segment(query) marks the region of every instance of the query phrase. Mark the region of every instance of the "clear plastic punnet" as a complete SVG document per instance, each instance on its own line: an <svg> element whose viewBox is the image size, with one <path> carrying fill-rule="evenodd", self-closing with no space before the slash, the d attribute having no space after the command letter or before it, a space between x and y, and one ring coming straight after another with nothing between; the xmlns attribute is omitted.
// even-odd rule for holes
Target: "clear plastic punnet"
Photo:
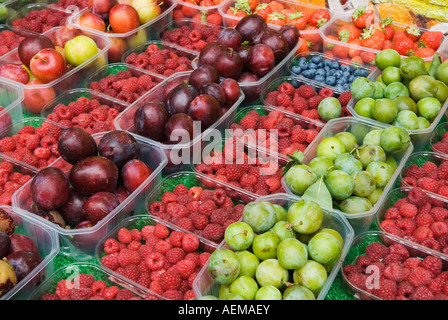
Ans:
<svg viewBox="0 0 448 320"><path fill-rule="evenodd" d="M337 213L323 209L324 214L324 218L321 229L326 228L334 229L336 231L340 234L343 240L343 246L341 256L328 273L328 277L324 285L320 291L315 294L317 300L324 300L333 282L339 271L348 251L350 248L354 237L354 233L352 228L346 219L341 215ZM211 279L208 273L208 265L205 265L201 270L193 283L193 289L197 298L208 295L212 295L218 297L219 291L219 285ZM300 197L282 193L279 194L260 197L255 201L265 201L282 206L287 210L294 203L300 200ZM224 241L219 248L228 248Z"/></svg>

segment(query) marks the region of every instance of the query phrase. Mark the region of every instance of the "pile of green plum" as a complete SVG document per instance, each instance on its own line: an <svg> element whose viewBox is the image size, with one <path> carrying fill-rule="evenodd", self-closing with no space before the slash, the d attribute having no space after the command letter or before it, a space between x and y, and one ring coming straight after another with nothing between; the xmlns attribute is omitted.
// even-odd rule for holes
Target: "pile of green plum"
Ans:
<svg viewBox="0 0 448 320"><path fill-rule="evenodd" d="M413 56L402 58L394 49L386 49L377 54L375 60L377 66L382 72L374 82L364 77L359 77L352 82L351 92L356 102L353 108L358 115L384 123L396 125L407 130L419 130L428 128L439 114L448 96L448 61L442 64L437 53L433 58L432 62L425 62L421 57Z"/></svg>
<svg viewBox="0 0 448 320"><path fill-rule="evenodd" d="M323 227L324 212L316 202L304 200L300 200L293 203L287 210L282 206L265 201L251 202L245 206L242 221L236 222L228 226L225 232L225 242L227 246L214 251L209 258L207 269L208 275L219 287L219 294L202 296L200 300L210 299L227 300L315 300L328 278L328 274L341 257L344 241L340 233L334 229Z"/></svg>
<svg viewBox="0 0 448 320"><path fill-rule="evenodd" d="M360 146L357 143L357 138L353 133L346 131L337 133L333 136L325 138L318 144L315 157L310 160L307 164L301 163L291 166L284 176L284 182L291 192L304 198L311 196L325 208L330 209L336 208L343 212L351 214L366 212L373 208L398 167L396 156L407 150L410 145L410 137L405 129L395 126L384 128L372 128L364 137ZM317 183L319 188L313 188ZM315 190L311 195L310 189Z"/></svg>

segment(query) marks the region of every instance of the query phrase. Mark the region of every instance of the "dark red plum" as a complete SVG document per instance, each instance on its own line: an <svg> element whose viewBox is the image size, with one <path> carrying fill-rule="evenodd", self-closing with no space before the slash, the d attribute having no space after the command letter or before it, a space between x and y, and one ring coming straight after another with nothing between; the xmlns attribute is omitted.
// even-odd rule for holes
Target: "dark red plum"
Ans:
<svg viewBox="0 0 448 320"><path fill-rule="evenodd" d="M229 106L233 105L239 98L241 93L240 91L239 80L237 81L233 79L229 78L225 79L224 79L220 85L223 90L224 90L225 96L226 105ZM242 75L238 78L241 79Z"/></svg>
<svg viewBox="0 0 448 320"><path fill-rule="evenodd" d="M68 198L70 185L69 180L63 171L54 167L48 167L39 171L33 178L30 185L30 190L31 198L38 207L44 210L50 210L58 208L65 204Z"/></svg>
<svg viewBox="0 0 448 320"><path fill-rule="evenodd" d="M92 195L99 192L113 192L117 186L119 170L115 163L104 157L96 156L87 158L77 163L71 168L69 177L70 182L74 189L84 195Z"/></svg>
<svg viewBox="0 0 448 320"><path fill-rule="evenodd" d="M89 198L87 196L83 195L71 188L68 199L64 206L63 206L58 210L66 223L73 227L74 227L84 220L84 214L82 210L83 203Z"/></svg>
<svg viewBox="0 0 448 320"><path fill-rule="evenodd" d="M115 130L107 133L100 139L98 146L98 150L100 155L110 160L116 164L118 168L121 168L124 164L130 160L138 158L140 152L140 148L134 136L127 132L122 130Z"/></svg>
<svg viewBox="0 0 448 320"><path fill-rule="evenodd" d="M11 241L10 252L10 254L19 251L31 251L39 255L39 251L36 244L35 243L32 239L25 235L16 233L18 234L13 234L9 236Z"/></svg>
<svg viewBox="0 0 448 320"><path fill-rule="evenodd" d="M55 48L53 41L49 38L45 36L41 35L29 35L22 40L19 45L17 51L20 59L23 64L28 68L30 67L30 62L33 56L43 49L48 48Z"/></svg>
<svg viewBox="0 0 448 320"><path fill-rule="evenodd" d="M108 192L99 192L94 194L84 203L83 207L83 211L85 216L88 220L94 224L98 223L100 221L104 218L117 207L118 207L120 203L116 196L112 193Z"/></svg>
<svg viewBox="0 0 448 320"><path fill-rule="evenodd" d="M124 187L120 185L120 186L116 187L118 188L112 193L116 196L120 203L121 203L127 199L127 198L130 194Z"/></svg>
<svg viewBox="0 0 448 320"><path fill-rule="evenodd" d="M191 102L189 111L189 115L193 120L201 122L201 129L204 130L211 126L215 122L219 119L220 115L220 107L218 101L213 97L206 94L202 94L197 97Z"/></svg>
<svg viewBox="0 0 448 320"><path fill-rule="evenodd" d="M230 78L237 79L240 75L242 71L243 67L243 62L240 56L234 49L228 49L223 52L219 54L214 64L214 66L220 76L226 78Z"/></svg>
<svg viewBox="0 0 448 320"><path fill-rule="evenodd" d="M184 113L178 113L170 117L166 124L165 131L166 138L165 140L171 143L180 143L183 139L184 143L188 137L190 142L193 138L193 124L194 126L193 120L190 116Z"/></svg>
<svg viewBox="0 0 448 320"><path fill-rule="evenodd" d="M29 273L37 267L42 260L39 254L32 251L17 251L7 256L8 262L14 267L14 271L16 275L18 281L20 281L26 277Z"/></svg>
<svg viewBox="0 0 448 320"><path fill-rule="evenodd" d="M298 28L294 25L292 24L286 24L281 27L279 31L284 37L288 43L289 47L289 51L290 51L296 46L299 41L300 37L300 32Z"/></svg>
<svg viewBox="0 0 448 320"><path fill-rule="evenodd" d="M271 47L265 44L258 44L253 46L249 53L248 59L249 63L249 70L257 76L262 77L271 71L275 66L275 56L274 52Z"/></svg>
<svg viewBox="0 0 448 320"><path fill-rule="evenodd" d="M84 159L89 157L96 156L98 152L97 145L93 137L83 129L78 127L70 127L62 131L60 138L58 141L58 150L62 158L66 161L71 164L75 164L80 161Z"/></svg>
<svg viewBox="0 0 448 320"><path fill-rule="evenodd" d="M219 74L217 70L211 65L206 64L208 65L202 65L198 67L198 68L191 72L188 83L191 85L198 91L205 85L211 83L219 83Z"/></svg>
<svg viewBox="0 0 448 320"><path fill-rule="evenodd" d="M174 79L166 84L162 91L162 98L164 103L166 103L167 102L168 94L178 86L186 83L186 81L179 78L175 79Z"/></svg>
<svg viewBox="0 0 448 320"><path fill-rule="evenodd" d="M289 52L289 44L285 38L280 32L273 30L266 30L263 34L259 43L267 45L273 50L275 58L275 62L278 63L282 61Z"/></svg>
<svg viewBox="0 0 448 320"><path fill-rule="evenodd" d="M168 112L172 115L179 113L187 113L190 104L193 99L198 95L198 91L192 86L185 83L177 86L168 94L166 104Z"/></svg>
<svg viewBox="0 0 448 320"><path fill-rule="evenodd" d="M133 192L151 175L154 170L148 166L142 161L138 159L135 159L130 161L125 164L122 170L122 176L123 184L127 191Z"/></svg>
<svg viewBox="0 0 448 320"><path fill-rule="evenodd" d="M241 88L244 94L247 101L253 101L259 98L259 97L261 93L261 85L251 84L257 82L261 79L260 78L254 74L250 72L244 72L240 77L237 82L241 84L245 84L246 85L241 85Z"/></svg>
<svg viewBox="0 0 448 320"><path fill-rule="evenodd" d="M243 44L236 50L238 53L243 62L243 71L247 70L248 68L248 60L249 52L252 47L251 45Z"/></svg>
<svg viewBox="0 0 448 320"><path fill-rule="evenodd" d="M6 233L0 232L0 260L7 256L9 254L11 245L11 241L9 236Z"/></svg>
<svg viewBox="0 0 448 320"><path fill-rule="evenodd" d="M137 133L138 134L153 140L158 141L162 141L165 137L164 130L166 123L169 119L169 115L163 103L153 102L148 102L139 107L135 114L134 119L134 123Z"/></svg>
<svg viewBox="0 0 448 320"><path fill-rule="evenodd" d="M77 247L82 248L94 248L103 235L100 231L104 229L100 227L99 231L93 232L94 233L77 234L73 236L73 242ZM94 227L94 223L93 223L89 221L85 220L81 222L75 227L75 230L79 230L86 229Z"/></svg>
<svg viewBox="0 0 448 320"><path fill-rule="evenodd" d="M252 14L246 16L239 21L235 28L240 34L242 37L243 41L248 41L252 44L254 35L263 30L267 28L267 23L265 19L260 16L256 14Z"/></svg>
<svg viewBox="0 0 448 320"><path fill-rule="evenodd" d="M235 29L233 28L226 28L221 31L216 41L217 42L221 44L225 47L227 48L231 48L235 50L239 48L243 42L241 34Z"/></svg>
<svg viewBox="0 0 448 320"><path fill-rule="evenodd" d="M204 47L201 51L198 57L198 64L199 66L206 65L213 65L218 55L226 50L226 47L221 44L217 42L211 42L204 46Z"/></svg>
<svg viewBox="0 0 448 320"><path fill-rule="evenodd" d="M215 83L211 83L206 85L201 89L201 94L207 94L213 96L218 102L221 107L225 106L226 104L226 95L224 89L219 84Z"/></svg>

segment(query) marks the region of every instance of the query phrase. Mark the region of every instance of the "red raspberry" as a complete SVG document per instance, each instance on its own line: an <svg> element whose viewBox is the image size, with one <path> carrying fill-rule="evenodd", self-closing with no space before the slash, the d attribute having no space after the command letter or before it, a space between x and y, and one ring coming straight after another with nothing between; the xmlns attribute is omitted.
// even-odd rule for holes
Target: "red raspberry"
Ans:
<svg viewBox="0 0 448 320"><path fill-rule="evenodd" d="M160 240L155 244L154 249L155 252L158 252L164 255L172 248L171 244L167 241L163 240Z"/></svg>
<svg viewBox="0 0 448 320"><path fill-rule="evenodd" d="M132 240L132 236L131 231L125 228L121 228L118 232L117 238L119 239L117 240L124 244L129 244Z"/></svg>
<svg viewBox="0 0 448 320"><path fill-rule="evenodd" d="M144 260L146 265L150 270L155 271L163 269L166 263L166 259L164 255L158 252L152 252L148 254Z"/></svg>
<svg viewBox="0 0 448 320"><path fill-rule="evenodd" d="M434 296L432 292L427 287L423 286L420 286L416 288L415 289L410 295L409 298L411 300L433 300L434 298Z"/></svg>
<svg viewBox="0 0 448 320"><path fill-rule="evenodd" d="M426 171L422 168L415 164L412 164L407 168L405 176L407 177L411 177L417 179L418 179L422 178L426 176Z"/></svg>
<svg viewBox="0 0 448 320"><path fill-rule="evenodd" d="M103 265L107 268L111 269L112 270L116 270L120 265L118 258L119 253L112 253L114 254L109 254L102 257L101 260L102 265Z"/></svg>
<svg viewBox="0 0 448 320"><path fill-rule="evenodd" d="M435 221L444 221L447 217L448 219L448 210L444 208L440 207L433 207L430 211L431 216L433 217Z"/></svg>
<svg viewBox="0 0 448 320"><path fill-rule="evenodd" d="M338 99L342 106L346 106L352 97L350 90L345 92L341 93L338 98Z"/></svg>
<svg viewBox="0 0 448 320"><path fill-rule="evenodd" d="M308 100L308 104L311 109L317 109L320 103L324 98L324 97L320 95L315 95L317 96L312 97L309 99Z"/></svg>
<svg viewBox="0 0 448 320"><path fill-rule="evenodd" d="M298 94L300 96L306 99L309 99L317 94L315 90L312 86L308 85L302 85L296 89L296 91Z"/></svg>
<svg viewBox="0 0 448 320"><path fill-rule="evenodd" d="M166 254L165 257L166 261L172 264L175 264L180 261L185 257L185 253L182 248L176 247L175 248L171 248Z"/></svg>
<svg viewBox="0 0 448 320"><path fill-rule="evenodd" d="M307 138L306 142L309 144L315 139L318 134L318 131L316 130L306 130Z"/></svg>
<svg viewBox="0 0 448 320"><path fill-rule="evenodd" d="M397 221L396 226L402 229L405 235L412 235L415 230L417 227L417 226L414 220L409 218L405 218Z"/></svg>
<svg viewBox="0 0 448 320"><path fill-rule="evenodd" d="M161 239L164 239L168 237L170 233L169 229L164 225L162 224L156 224L153 234L157 237Z"/></svg>
<svg viewBox="0 0 448 320"><path fill-rule="evenodd" d="M172 231L168 239L170 243L173 247L181 247L181 242L184 235L184 233L180 231L175 230L173 231Z"/></svg>
<svg viewBox="0 0 448 320"><path fill-rule="evenodd" d="M207 216L208 217L210 216L213 211L217 208L215 202L212 200L213 198L211 200L207 200L202 202L199 207L198 210L198 212ZM211 196L213 197L213 192Z"/></svg>
<svg viewBox="0 0 448 320"><path fill-rule="evenodd" d="M190 218L186 217L187 218L183 218L179 219L176 224L178 227L187 231L193 232L195 230L194 227L192 220Z"/></svg>
<svg viewBox="0 0 448 320"><path fill-rule="evenodd" d="M128 289L120 289L115 298L115 300L128 300L132 298L134 298L134 294Z"/></svg>
<svg viewBox="0 0 448 320"><path fill-rule="evenodd" d="M430 271L425 269L425 268L419 266L410 273L412 274L409 275L407 280L415 287L428 285L432 280L432 275Z"/></svg>
<svg viewBox="0 0 448 320"><path fill-rule="evenodd" d="M189 233L187 233L183 236L182 241L182 248L186 253L196 251L199 247L200 241L199 243L199 239L196 235Z"/></svg>
<svg viewBox="0 0 448 320"><path fill-rule="evenodd" d="M430 192L437 193L438 188L439 190L439 185L437 180L427 177L423 177L417 180L417 186L421 188Z"/></svg>
<svg viewBox="0 0 448 320"><path fill-rule="evenodd" d="M378 297L383 300L394 300L397 293L397 285L394 281L386 279L382 279L384 280L380 280L380 282L378 288L376 288L372 289L372 294Z"/></svg>
<svg viewBox="0 0 448 320"><path fill-rule="evenodd" d="M170 202L175 202L177 201L177 197L174 193L170 192L165 192L162 196L162 201L163 203L168 204Z"/></svg>
<svg viewBox="0 0 448 320"><path fill-rule="evenodd" d="M133 281L137 281L139 276L140 272L138 265L134 264L131 264L124 267L122 275L127 278Z"/></svg>
<svg viewBox="0 0 448 320"><path fill-rule="evenodd" d="M390 263L385 269L383 273L386 278L393 281L398 282L402 281L404 279L404 275L402 267L397 263Z"/></svg>
<svg viewBox="0 0 448 320"><path fill-rule="evenodd" d="M87 300L91 298L92 296L91 290L88 288L78 288L80 289L75 289L71 290L70 299L73 300Z"/></svg>
<svg viewBox="0 0 448 320"><path fill-rule="evenodd" d="M71 288L74 288L74 284L73 281L67 280L60 280L57 284L56 288L55 293L61 300L70 300L71 292L73 289Z"/></svg>
<svg viewBox="0 0 448 320"><path fill-rule="evenodd" d="M319 95L325 98L329 97L333 97L334 95L334 93L332 89L328 88L322 88L321 90L320 88Z"/></svg>
<svg viewBox="0 0 448 320"><path fill-rule="evenodd" d="M438 258L434 256L427 256L422 262L420 265L422 267L431 272L432 276L435 277L439 275L442 271L442 261Z"/></svg>
<svg viewBox="0 0 448 320"><path fill-rule="evenodd" d="M424 205L428 200L429 199L427 195L422 189L418 188L412 188L412 189L409 193L407 198L410 203L418 207L420 207Z"/></svg>
<svg viewBox="0 0 448 320"><path fill-rule="evenodd" d="M224 237L224 229L221 225L215 224L208 224L204 229L202 235L205 238L216 243L219 243Z"/></svg>
<svg viewBox="0 0 448 320"><path fill-rule="evenodd" d="M188 279L191 274L195 271L196 265L193 261L185 259L178 262L177 262L175 266L177 271L181 276L184 279Z"/></svg>
<svg viewBox="0 0 448 320"><path fill-rule="evenodd" d="M420 226L414 231L413 236L416 240L417 241L421 242L429 238L432 238L433 235L431 230L429 227L425 226Z"/></svg>
<svg viewBox="0 0 448 320"><path fill-rule="evenodd" d="M292 106L292 101L289 95L288 95L284 93L279 93L276 98L275 101L275 106L280 107L288 107Z"/></svg>
<svg viewBox="0 0 448 320"><path fill-rule="evenodd" d="M118 254L118 261L121 267L125 267L128 265L132 264L136 264L137 265L140 261L140 257L138 252L125 248L123 248Z"/></svg>
<svg viewBox="0 0 448 320"><path fill-rule="evenodd" d="M177 271L173 270L169 270L169 271L164 272L160 277L159 283L164 290L175 290L179 289L181 281L181 276Z"/></svg>
<svg viewBox="0 0 448 320"><path fill-rule="evenodd" d="M389 248L382 244L377 242L376 242L369 244L366 248L366 255L373 261L379 261L387 255L389 254Z"/></svg>
<svg viewBox="0 0 448 320"><path fill-rule="evenodd" d="M116 296L120 290L117 286L111 286L109 287L104 289L102 295L105 300L114 300Z"/></svg>
<svg viewBox="0 0 448 320"><path fill-rule="evenodd" d="M300 96L298 96L293 98L293 107L295 111L295 113L300 114L304 111L308 109L309 107L307 99L304 98Z"/></svg>
<svg viewBox="0 0 448 320"><path fill-rule="evenodd" d="M104 244L104 252L107 254L117 253L120 251L120 247L119 242L112 238L110 238L106 240Z"/></svg>
<svg viewBox="0 0 448 320"><path fill-rule="evenodd" d="M240 120L240 125L244 127L244 129L256 129L258 122L256 118L250 115L247 115Z"/></svg>
<svg viewBox="0 0 448 320"><path fill-rule="evenodd" d="M401 215L406 218L412 218L416 216L418 212L418 210L416 206L412 204L408 203L406 203L402 205L399 210Z"/></svg>
<svg viewBox="0 0 448 320"><path fill-rule="evenodd" d="M193 224L195 229L199 230L203 230L209 223L209 218L205 215L198 213L193 213L189 216Z"/></svg>

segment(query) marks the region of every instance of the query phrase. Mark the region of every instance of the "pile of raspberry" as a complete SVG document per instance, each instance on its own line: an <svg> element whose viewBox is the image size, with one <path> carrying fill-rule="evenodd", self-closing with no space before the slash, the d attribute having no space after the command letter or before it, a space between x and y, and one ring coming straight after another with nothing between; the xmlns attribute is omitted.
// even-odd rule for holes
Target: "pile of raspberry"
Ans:
<svg viewBox="0 0 448 320"><path fill-rule="evenodd" d="M191 59L184 55L183 55L177 50L167 47L161 50L156 44L150 44L143 53L138 54L134 52L127 56L125 62L140 68L145 69L153 73L156 73L168 77L178 72L182 72L192 70Z"/></svg>
<svg viewBox="0 0 448 320"><path fill-rule="evenodd" d="M171 300L189 300L195 298L193 287L193 282L201 268L206 264L210 256L209 252L199 253L200 241L196 235L175 230L171 230L165 225L157 223L153 225L144 226L141 230L121 228L118 233L117 239L109 238L104 243L104 255L101 259L101 263L106 267L150 290L156 294L154 298L161 297Z"/></svg>
<svg viewBox="0 0 448 320"><path fill-rule="evenodd" d="M105 281L96 279L93 275L81 273L74 277L73 280L65 279L58 281L55 289L55 293L46 293L41 296L41 300L141 300L143 299L133 294L129 289L123 288L113 285L108 285Z"/></svg>
<svg viewBox="0 0 448 320"><path fill-rule="evenodd" d="M321 128L312 123L308 123L304 121L300 121L300 125L296 120L289 117L281 110L275 111L271 111L266 115L260 115L257 110L250 110L240 121L240 123L232 123L229 128L235 131L232 134L245 140L249 144L258 145L269 150L285 155L292 154L297 150L303 152L314 139L317 135ZM271 130L277 130L277 138L271 136Z"/></svg>
<svg viewBox="0 0 448 320"><path fill-rule="evenodd" d="M11 205L12 194L16 191L24 184L32 178L30 175L21 173L14 170L14 168L12 164L8 162L0 162L0 205Z"/></svg>
<svg viewBox="0 0 448 320"><path fill-rule="evenodd" d="M61 127L44 121L40 127L35 128L32 126L25 126L19 130L17 134L15 134L10 137L5 137L0 140L0 152L4 155L38 169L45 168L53 162L60 156L58 150L58 141L62 131Z"/></svg>
<svg viewBox="0 0 448 320"><path fill-rule="evenodd" d="M203 25L199 23L192 23L190 26L186 25L170 30L165 30L162 34L161 39L165 41L179 45L187 49L197 51L201 51L207 43L216 42L217 39L222 29L218 26L214 25Z"/></svg>
<svg viewBox="0 0 448 320"><path fill-rule="evenodd" d="M426 161L421 167L416 164L412 164L407 168L402 181L402 186L407 186L418 187L430 192L438 195L444 197L448 198L448 161L443 161L438 167L434 162L430 161Z"/></svg>
<svg viewBox="0 0 448 320"><path fill-rule="evenodd" d="M366 247L365 254L358 256L354 264L344 266L343 272L347 280L354 286L382 300L448 300L448 271L443 271L442 260L434 256L429 255L424 258L414 254L405 246L399 243L393 243L389 247L379 242L373 242ZM377 273L379 276L378 282L371 285L372 279ZM361 298L370 298L362 293Z"/></svg>
<svg viewBox="0 0 448 320"><path fill-rule="evenodd" d="M165 192L162 196L161 201L156 201L147 206L151 215L158 217L175 225L179 228L187 232L191 232L218 245L224 238L224 232L228 225L241 219L244 205L240 204L235 205L225 190L218 188L212 190L204 189L200 187L191 187L189 190L184 184L179 184L174 188L172 192Z"/></svg>
<svg viewBox="0 0 448 320"><path fill-rule="evenodd" d="M248 192L248 196L233 189L228 191L229 195L232 199L240 199L246 203L254 200L253 197L285 192L281 184L282 174L283 169L279 163L278 158L272 159L265 159L257 153L263 151L259 150L255 150L255 157L251 157L251 151L245 152L244 142L235 137L231 137L226 141L222 152L218 150L214 150L209 156L205 157L201 163L195 166L195 170L212 178L231 185L231 186L242 189ZM214 182L205 182L212 187L214 187Z"/></svg>
<svg viewBox="0 0 448 320"><path fill-rule="evenodd" d="M448 132L445 132L442 136L441 140L433 144L432 148L437 151L446 154L448 154Z"/></svg>
<svg viewBox="0 0 448 320"><path fill-rule="evenodd" d="M114 130L114 124L113 122L115 118L120 113L117 109L101 103L101 102L95 99L89 99L85 97L80 97L75 101L71 102L67 105L61 104L56 105L53 110L54 111L47 116L48 119L67 127L79 127L91 134Z"/></svg>
<svg viewBox="0 0 448 320"><path fill-rule="evenodd" d="M77 6L80 10L84 8L88 7L88 0L58 0L55 6L66 9L70 6Z"/></svg>
<svg viewBox="0 0 448 320"><path fill-rule="evenodd" d="M317 109L320 103L324 98L331 97L335 97L335 94L331 88L321 88L318 93L312 86L304 84L296 88L291 83L285 82L278 86L276 90L268 93L265 98L265 103L277 107L284 109L287 111L295 113L305 117L325 123L320 117ZM351 93L347 91L342 93L337 97L341 104L342 108L342 112L341 117L350 116L351 115L346 107L351 98Z"/></svg>
<svg viewBox="0 0 448 320"><path fill-rule="evenodd" d="M0 32L0 56L2 56L16 48L17 48L20 43L24 38L24 37L19 35L12 31L6 30Z"/></svg>
<svg viewBox="0 0 448 320"><path fill-rule="evenodd" d="M90 85L90 89L107 95L130 104L137 100L141 96L156 86L161 80L147 74L133 75L131 71L127 70L119 70L115 76L115 74L111 74L97 81L93 81Z"/></svg>
<svg viewBox="0 0 448 320"><path fill-rule="evenodd" d="M17 29L26 30L38 33L43 33L52 28L59 26L65 26L67 18L71 15L60 10L56 10L49 8L45 9L32 11L24 17L17 19L12 22L12 26Z"/></svg>
<svg viewBox="0 0 448 320"><path fill-rule="evenodd" d="M421 188L412 188L407 197L399 200L390 208L386 210L383 221L380 224L383 230L387 232L414 242L436 251L448 254L448 212L446 203L438 199L428 196Z"/></svg>

